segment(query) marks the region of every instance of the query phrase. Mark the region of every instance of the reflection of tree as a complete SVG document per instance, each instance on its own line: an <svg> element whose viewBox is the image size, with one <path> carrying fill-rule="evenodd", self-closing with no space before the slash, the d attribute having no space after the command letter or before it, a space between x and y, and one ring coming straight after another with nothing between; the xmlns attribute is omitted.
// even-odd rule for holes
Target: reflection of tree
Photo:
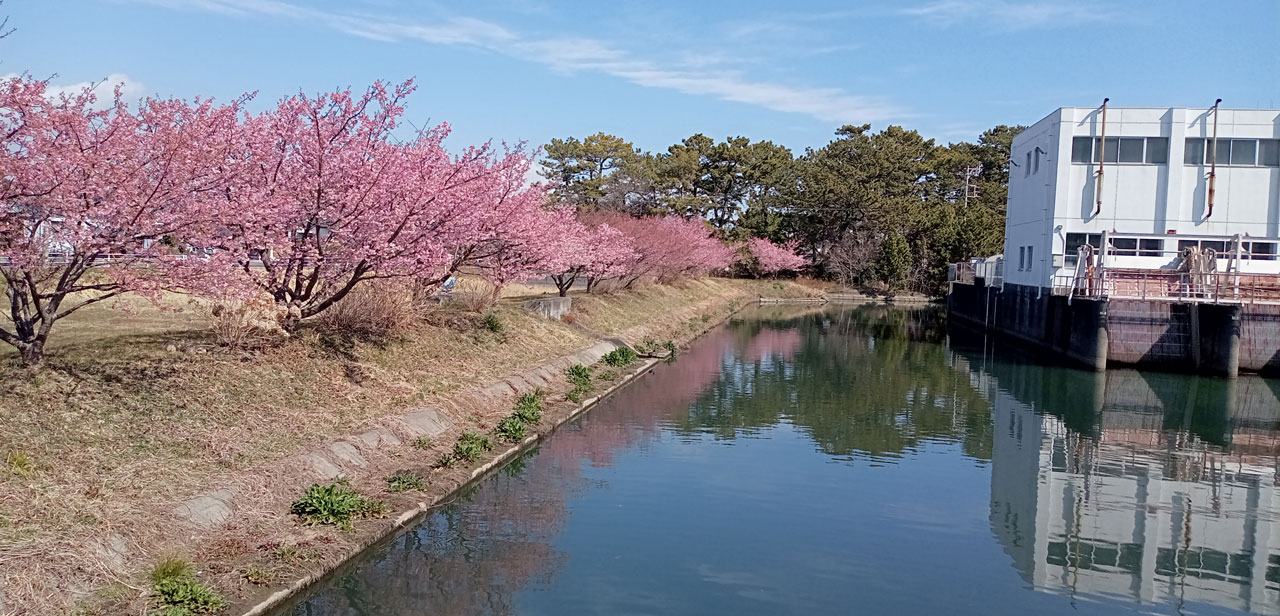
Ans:
<svg viewBox="0 0 1280 616"><path fill-rule="evenodd" d="M944 347L931 343L942 335L937 309L906 310L880 306L862 306L808 315L787 321L751 321L737 324L740 353L724 360L720 377L691 406L679 428L690 433L710 433L725 439L787 421L803 428L826 454L843 456L897 457L928 440L959 441L967 455L986 460L990 457L991 430L988 404L963 377L948 367Z"/></svg>
<svg viewBox="0 0 1280 616"><path fill-rule="evenodd" d="M825 453L835 455L897 456L932 438L960 443L968 455L988 460L991 440L989 414L984 403L957 372L949 369L939 338L936 310L903 311L881 307L862 307L767 319L743 319L711 332L676 360L638 379L580 421L564 425L533 454L521 458L487 480L471 494L431 515L425 522L336 577L291 612L296 615L513 614L515 592L531 583L549 580L568 558L552 546L568 514L571 495L589 486L583 476L583 465L610 466L616 454L648 443L668 427L683 433L711 433L723 439L788 421L804 428Z"/></svg>

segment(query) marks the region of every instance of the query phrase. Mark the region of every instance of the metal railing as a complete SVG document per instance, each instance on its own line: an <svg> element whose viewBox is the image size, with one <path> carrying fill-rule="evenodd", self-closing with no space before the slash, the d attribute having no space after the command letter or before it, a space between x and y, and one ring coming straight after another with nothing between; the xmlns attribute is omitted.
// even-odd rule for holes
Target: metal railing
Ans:
<svg viewBox="0 0 1280 616"><path fill-rule="evenodd" d="M1081 275L1073 274L1059 274L1054 277L1053 294L1076 297L1134 299L1200 302L1239 303L1280 303L1280 276L1268 274L1253 274L1230 272L1209 272L1197 273L1162 270L1102 268Z"/></svg>

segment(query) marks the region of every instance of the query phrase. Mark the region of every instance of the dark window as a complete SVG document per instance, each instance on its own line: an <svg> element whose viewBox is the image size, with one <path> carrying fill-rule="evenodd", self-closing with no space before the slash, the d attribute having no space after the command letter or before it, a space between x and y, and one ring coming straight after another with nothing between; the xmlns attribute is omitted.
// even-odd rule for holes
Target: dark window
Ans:
<svg viewBox="0 0 1280 616"><path fill-rule="evenodd" d="M1118 158L1118 152L1119 138L1115 137L1107 137L1105 141L1105 153L1103 150L1103 144L1101 138L1095 138L1093 157L1094 162L1098 162L1100 155L1106 159L1102 162L1117 162Z"/></svg>
<svg viewBox="0 0 1280 616"><path fill-rule="evenodd" d="M1280 140L1271 139L1269 140L1261 140L1259 143L1259 151L1258 164L1263 166L1280 167Z"/></svg>
<svg viewBox="0 0 1280 616"><path fill-rule="evenodd" d="M1092 137L1082 136L1073 137L1072 146L1072 163L1087 163L1091 162L1093 141Z"/></svg>
<svg viewBox="0 0 1280 616"><path fill-rule="evenodd" d="M1185 249L1190 248L1197 247L1199 244L1199 242L1195 240L1179 240L1178 245L1178 251L1180 255Z"/></svg>
<svg viewBox="0 0 1280 616"><path fill-rule="evenodd" d="M1215 141L1211 139L1206 142L1206 163L1212 163L1215 159L1218 164L1226 165L1229 159L1229 154L1231 143L1231 139L1219 139Z"/></svg>
<svg viewBox="0 0 1280 616"><path fill-rule="evenodd" d="M1254 260L1276 260L1277 250L1277 244L1268 242L1250 242L1247 247L1250 254L1250 258Z"/></svg>
<svg viewBox="0 0 1280 616"><path fill-rule="evenodd" d="M1205 163L1206 159L1206 141L1202 138L1187 138L1185 142L1184 164L1191 165L1201 165Z"/></svg>
<svg viewBox="0 0 1280 616"><path fill-rule="evenodd" d="M1137 238L1114 238L1110 240L1111 245L1114 250L1114 254L1121 255L1133 256L1137 254L1138 241Z"/></svg>
<svg viewBox="0 0 1280 616"><path fill-rule="evenodd" d="M1235 165L1254 165L1256 162L1257 141L1250 139L1232 139L1230 158L1230 164Z"/></svg>
<svg viewBox="0 0 1280 616"><path fill-rule="evenodd" d="M1140 239L1140 256L1144 256L1157 257L1162 256L1163 248L1163 240L1151 238L1153 239Z"/></svg>
<svg viewBox="0 0 1280 616"><path fill-rule="evenodd" d="M1018 270L1022 272L1025 268L1026 258L1026 246L1023 247L1019 247L1019 265Z"/></svg>
<svg viewBox="0 0 1280 616"><path fill-rule="evenodd" d="M1139 163L1143 162L1144 138L1120 138L1118 148L1118 162L1133 163Z"/></svg>
<svg viewBox="0 0 1280 616"><path fill-rule="evenodd" d="M1213 241L1205 240L1200 243L1201 251L1211 249L1217 253L1223 253L1226 249L1226 241Z"/></svg>
<svg viewBox="0 0 1280 616"><path fill-rule="evenodd" d="M1146 139L1146 162L1150 164L1168 164L1168 159L1169 143L1168 138L1157 137Z"/></svg>
<svg viewBox="0 0 1280 616"><path fill-rule="evenodd" d="M1024 172L1024 177L1029 176L1031 172L1032 158L1032 153L1027 151L1026 156L1026 162Z"/></svg>
<svg viewBox="0 0 1280 616"><path fill-rule="evenodd" d="M1034 148L1034 155L1033 174L1038 173L1040 165L1040 159L1041 151L1039 147Z"/></svg>

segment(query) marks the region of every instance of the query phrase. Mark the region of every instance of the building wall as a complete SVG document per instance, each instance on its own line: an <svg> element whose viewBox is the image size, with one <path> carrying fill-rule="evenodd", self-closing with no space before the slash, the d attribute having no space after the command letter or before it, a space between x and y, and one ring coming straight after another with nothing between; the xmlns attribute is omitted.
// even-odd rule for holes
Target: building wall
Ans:
<svg viewBox="0 0 1280 616"><path fill-rule="evenodd" d="M1072 161L1073 137L1101 137L1101 115L1099 109L1061 108L1020 134L1013 142L1005 252L1005 280L1012 283L1039 286L1052 286L1054 274L1071 275L1066 251L1067 234L1111 232L1161 234L1166 254L1156 257L1125 257L1110 266L1151 268L1172 267L1179 236L1194 235L1230 236L1237 234L1280 241L1280 167L1218 164L1213 216L1207 216L1208 165L1184 163L1186 138L1212 138L1214 114L1204 109L1108 108L1106 137L1137 137L1167 139L1167 162L1104 162L1100 209L1096 205L1098 163ZM1217 122L1220 144L1231 138L1280 139L1280 110L1219 110ZM1243 271L1280 273L1280 258L1243 263Z"/></svg>

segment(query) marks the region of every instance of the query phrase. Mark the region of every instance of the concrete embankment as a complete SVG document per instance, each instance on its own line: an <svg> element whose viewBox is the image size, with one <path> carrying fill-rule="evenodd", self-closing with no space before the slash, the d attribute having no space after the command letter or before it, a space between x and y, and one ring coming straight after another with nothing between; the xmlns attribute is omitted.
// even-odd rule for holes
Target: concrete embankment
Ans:
<svg viewBox="0 0 1280 616"><path fill-rule="evenodd" d="M388 343L350 343L307 332L279 346L246 352L212 346L183 312L144 312L130 321L112 321L113 314L88 312L76 326L85 338L59 348L39 375L0 371L9 393L0 395L0 459L12 467L0 470L0 586L5 614L140 614L155 605L147 572L171 556L192 562L199 578L231 601L232 613L245 613L269 599L276 603L414 518L520 448L506 446L473 464L439 468L436 464L464 432L493 436L497 422L511 413L517 393L541 387L551 402L531 434L543 435L585 407L566 401L568 364L593 363L617 345L670 340L683 344L762 295L817 296L815 290L790 283L711 279L648 287L611 295L579 295L567 308L555 300L526 308L524 297L505 300L490 311L497 322L491 330L477 314L445 310ZM310 486L340 476L356 490L388 504L387 518L357 520L352 531L301 525L289 507ZM392 493L386 478L396 471L415 471L428 481L424 490ZM608 369L590 396L610 391L635 372ZM171 323L168 329L138 330Z"/></svg>

